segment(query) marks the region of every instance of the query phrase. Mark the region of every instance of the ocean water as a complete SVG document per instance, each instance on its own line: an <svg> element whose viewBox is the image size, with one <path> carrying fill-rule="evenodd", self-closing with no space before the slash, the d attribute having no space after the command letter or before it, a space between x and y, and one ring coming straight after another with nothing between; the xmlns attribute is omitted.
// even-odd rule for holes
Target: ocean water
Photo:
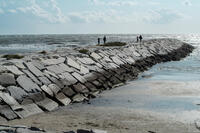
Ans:
<svg viewBox="0 0 200 133"><path fill-rule="evenodd" d="M58 48L59 47L74 47L78 45L84 46L85 45L96 45L97 43L97 39L98 37L103 38L104 35L100 34L86 34L80 35L82 34L78 35L0 35L0 54L12 54L19 53L32 52L46 50L54 50ZM163 35L155 34L145 34L147 35L143 35L144 39L159 38L175 38L188 42L195 43L198 41L199 37L198 35L173 35L167 34ZM130 42L134 42L136 38L137 34L107 34L107 41L115 41Z"/></svg>

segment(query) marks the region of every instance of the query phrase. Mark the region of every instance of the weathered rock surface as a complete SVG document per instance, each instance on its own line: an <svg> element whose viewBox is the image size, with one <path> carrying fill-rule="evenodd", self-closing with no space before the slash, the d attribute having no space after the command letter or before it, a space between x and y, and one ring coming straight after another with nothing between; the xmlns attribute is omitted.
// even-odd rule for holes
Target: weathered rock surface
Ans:
<svg viewBox="0 0 200 133"><path fill-rule="evenodd" d="M34 53L29 55L22 59L17 60L13 59L13 60L0 59L0 115L4 117L5 119L10 120L21 118L40 113L44 111L51 111L60 106L67 105L74 102L81 102L95 97L99 92L116 87L125 83L126 81L135 79L139 73L144 71L156 64L161 62L172 61L176 61L187 56L188 54L192 52L194 48L188 44L175 39L154 39L148 40L140 44L131 44L121 47L102 47L96 46L88 47L88 54L82 54L76 49L64 49L50 52L46 54L40 54ZM23 128L26 130L18 129L21 132L29 132L27 128ZM103 131L93 130L96 133L104 133Z"/></svg>

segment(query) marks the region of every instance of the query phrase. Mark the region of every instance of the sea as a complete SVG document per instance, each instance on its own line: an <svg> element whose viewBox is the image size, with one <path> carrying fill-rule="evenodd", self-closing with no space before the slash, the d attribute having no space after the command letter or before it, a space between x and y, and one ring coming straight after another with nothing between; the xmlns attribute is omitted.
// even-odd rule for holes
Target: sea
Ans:
<svg viewBox="0 0 200 133"><path fill-rule="evenodd" d="M146 40L154 38L175 38L188 43L194 46L195 50L187 57L179 61L173 61L165 63L161 63L154 66L150 69L140 74L137 80L132 81L123 86L104 93L100 97L92 100L90 105L96 107L104 107L136 109L141 109L154 112L168 114L174 116L174 117L183 121L192 122L200 118L200 34L143 34L143 38ZM93 45L97 45L97 38L103 38L104 35L100 34L86 34L82 35L0 35L0 54L9 54L24 53L40 51L45 50L56 50L57 48L70 47ZM136 34L107 34L106 36L108 42L117 41L126 42L128 43L136 41Z"/></svg>

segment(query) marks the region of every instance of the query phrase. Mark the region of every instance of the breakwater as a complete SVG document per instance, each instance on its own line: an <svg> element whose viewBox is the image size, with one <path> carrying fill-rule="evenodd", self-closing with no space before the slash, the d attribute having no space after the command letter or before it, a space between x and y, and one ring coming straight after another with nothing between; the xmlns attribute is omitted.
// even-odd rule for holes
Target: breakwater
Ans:
<svg viewBox="0 0 200 133"><path fill-rule="evenodd" d="M81 102L93 98L97 94L104 90L115 88L116 86L124 84L126 81L136 79L139 73L144 71L156 64L162 62L179 60L187 56L194 48L190 45L175 39L154 39L145 41L143 43L127 44L126 46L118 47L109 47L93 46L83 47L88 51L84 53L80 53L81 47L73 49L72 48L59 50L45 53L35 53L27 55L22 59L17 59L7 60L1 57L0 70L0 111L1 119L13 120L19 118L24 118L29 116L47 111L51 111L55 109L59 106L64 106L74 102Z"/></svg>

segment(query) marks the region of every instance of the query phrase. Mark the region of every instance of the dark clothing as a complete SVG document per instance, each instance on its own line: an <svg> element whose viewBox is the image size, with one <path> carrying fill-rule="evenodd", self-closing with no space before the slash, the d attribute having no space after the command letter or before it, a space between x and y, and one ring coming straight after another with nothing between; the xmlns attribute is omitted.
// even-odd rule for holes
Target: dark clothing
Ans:
<svg viewBox="0 0 200 133"><path fill-rule="evenodd" d="M139 36L140 42L142 42L143 37L141 35Z"/></svg>
<svg viewBox="0 0 200 133"><path fill-rule="evenodd" d="M100 45L100 38L98 38L98 45Z"/></svg>
<svg viewBox="0 0 200 133"><path fill-rule="evenodd" d="M103 39L105 45L106 42L106 37L105 35Z"/></svg>
<svg viewBox="0 0 200 133"><path fill-rule="evenodd" d="M139 42L139 37L137 36L136 40L137 38L137 42Z"/></svg>

